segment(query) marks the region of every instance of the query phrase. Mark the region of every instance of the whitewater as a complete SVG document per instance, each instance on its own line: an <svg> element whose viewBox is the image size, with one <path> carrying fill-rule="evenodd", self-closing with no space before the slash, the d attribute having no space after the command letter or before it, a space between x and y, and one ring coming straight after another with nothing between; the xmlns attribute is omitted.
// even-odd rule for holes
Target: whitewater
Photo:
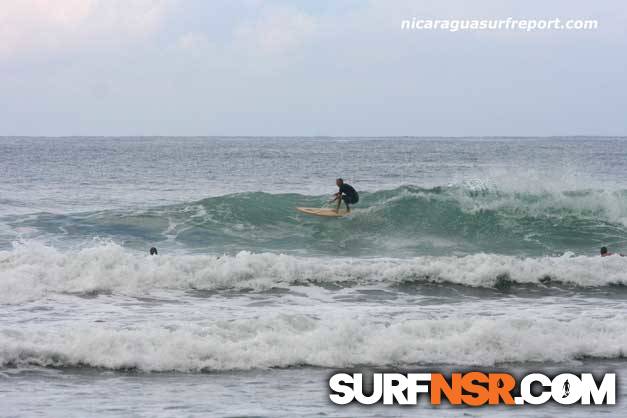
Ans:
<svg viewBox="0 0 627 418"><path fill-rule="evenodd" d="M33 416L33 411L47 411L48 416L416 416L416 410L387 408L338 408L328 401L328 378L336 370L615 371L619 376L619 405L568 411L583 416L627 413L621 403L620 378L627 373L627 257L599 257L599 247L627 254L627 138L0 138L0 403L4 416ZM295 212L297 206L322 207L336 189L335 177L343 177L361 193L353 214L339 219L316 218ZM419 414L452 417L470 410L425 408ZM561 409L548 406L524 411L525 416L554 415ZM481 415L521 413L497 408L481 411ZM60 408L58 399L67 399L67 408Z"/></svg>

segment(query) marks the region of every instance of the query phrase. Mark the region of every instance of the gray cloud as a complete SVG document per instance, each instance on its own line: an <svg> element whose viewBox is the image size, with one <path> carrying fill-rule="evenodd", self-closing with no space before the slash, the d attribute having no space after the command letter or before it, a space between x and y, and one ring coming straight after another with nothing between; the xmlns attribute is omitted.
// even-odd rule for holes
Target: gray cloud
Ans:
<svg viewBox="0 0 627 418"><path fill-rule="evenodd" d="M12 41L0 51L0 94L8 105L0 113L3 135L496 135L549 135L572 134L626 135L627 84L625 79L626 11L619 0L593 3L583 1L369 1L306 2L217 0L174 2L91 2L91 8L66 6L74 13L59 14L53 10L7 7L0 15L4 35ZM458 32L400 31L400 20L406 18L590 18L599 20L599 30L587 32ZM29 24L45 28L37 34Z"/></svg>

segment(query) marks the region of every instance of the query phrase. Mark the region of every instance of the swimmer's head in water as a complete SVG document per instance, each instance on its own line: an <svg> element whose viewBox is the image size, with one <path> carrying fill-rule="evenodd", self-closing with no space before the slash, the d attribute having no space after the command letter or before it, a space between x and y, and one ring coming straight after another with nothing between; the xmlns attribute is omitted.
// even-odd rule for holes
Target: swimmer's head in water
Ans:
<svg viewBox="0 0 627 418"><path fill-rule="evenodd" d="M600 252L601 255L604 255L608 253L608 251L607 247L603 246L605 247L601 247Z"/></svg>
<svg viewBox="0 0 627 418"><path fill-rule="evenodd" d="M157 249L155 248L157 247L151 247L150 250L150 255L157 255L158 253Z"/></svg>
<svg viewBox="0 0 627 418"><path fill-rule="evenodd" d="M337 178L336 180L336 184L338 187L342 185L344 182L342 178Z"/></svg>

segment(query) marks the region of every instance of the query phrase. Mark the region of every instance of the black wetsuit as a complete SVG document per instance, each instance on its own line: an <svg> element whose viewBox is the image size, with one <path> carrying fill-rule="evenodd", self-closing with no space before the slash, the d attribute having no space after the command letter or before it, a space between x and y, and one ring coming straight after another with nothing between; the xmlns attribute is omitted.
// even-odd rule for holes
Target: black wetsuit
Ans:
<svg viewBox="0 0 627 418"><path fill-rule="evenodd" d="M340 186L339 187L339 192L341 193L343 201L348 204L354 204L358 202L359 200L359 196L357 192L353 187L348 184L345 183Z"/></svg>

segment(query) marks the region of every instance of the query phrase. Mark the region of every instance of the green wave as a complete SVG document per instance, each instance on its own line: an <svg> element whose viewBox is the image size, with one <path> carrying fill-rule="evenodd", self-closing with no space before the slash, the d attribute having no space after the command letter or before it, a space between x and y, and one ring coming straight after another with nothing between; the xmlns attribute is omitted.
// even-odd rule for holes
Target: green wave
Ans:
<svg viewBox="0 0 627 418"><path fill-rule="evenodd" d="M295 194L241 193L208 198L193 202L132 211L105 211L68 215L41 214L11 223L15 227L29 226L53 236L59 234L76 238L111 238L128 246L142 248L149 244L158 244L205 252L230 253L242 250L299 253L312 255L371 256L458 255L482 252L516 255L533 255L558 254L568 251L579 253L597 252L601 245L616 247L627 244L627 191L584 190L564 192L505 192L497 190L456 187L425 188L406 186L394 189L362 194L360 202L350 216L342 218L320 218L301 214L294 209L298 206L322 207L329 196L307 196Z"/></svg>

